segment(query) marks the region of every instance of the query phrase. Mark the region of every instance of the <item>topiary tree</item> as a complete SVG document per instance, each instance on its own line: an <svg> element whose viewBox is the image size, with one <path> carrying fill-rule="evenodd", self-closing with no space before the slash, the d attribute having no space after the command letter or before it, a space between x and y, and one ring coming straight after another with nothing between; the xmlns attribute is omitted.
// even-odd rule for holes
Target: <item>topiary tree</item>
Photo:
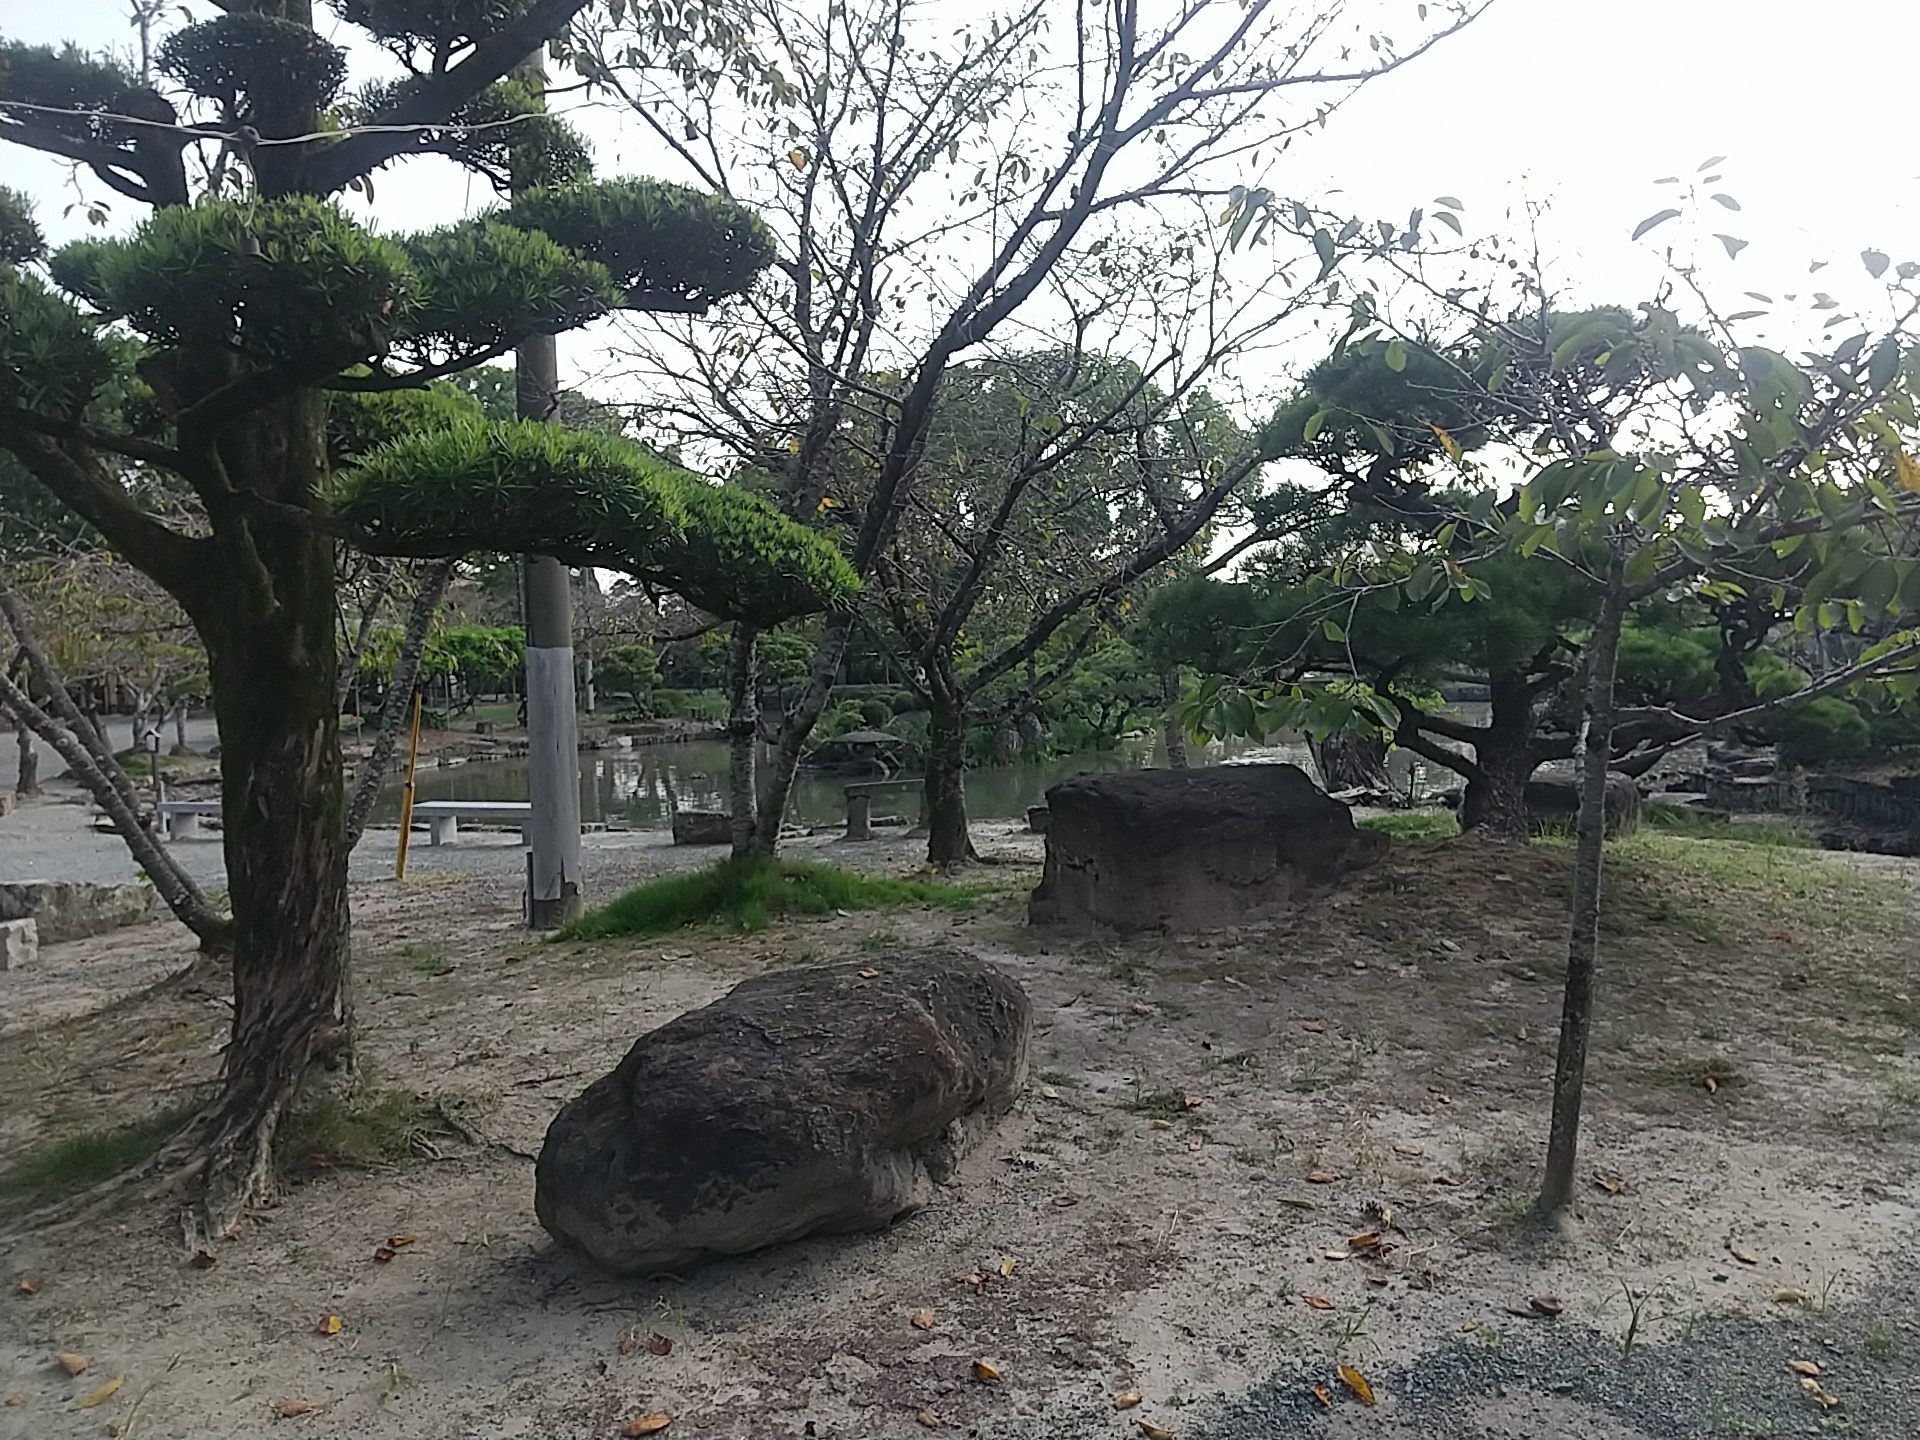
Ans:
<svg viewBox="0 0 1920 1440"><path fill-rule="evenodd" d="M696 312L744 287L771 254L761 226L745 209L671 186L585 178L582 151L553 120L475 132L476 116L514 102L501 88L514 66L563 31L585 0L454 0L434 6L359 0L343 10L407 67L397 86L341 107L347 54L317 31L305 0L272 1L179 29L158 48L158 69L179 87L165 96L106 59L19 43L0 47L0 137L74 160L152 212L126 236L70 244L48 259L14 205L0 212L0 447L181 604L206 647L221 738L225 853L234 924L232 1032L216 1097L146 1168L201 1188L198 1221L220 1234L271 1193L273 1130L312 1063L350 1060L348 903L337 702L336 545L407 557L517 551L624 570L717 614L762 626L841 603L856 583L836 549L752 498L671 468L629 443L551 426L460 418L377 445L337 473L328 456L334 397L409 391L627 306ZM512 206L415 236L380 236L353 221L330 198L412 153L446 153L487 173L501 137L552 155L551 185L515 196ZM158 471L192 491L190 524L172 525L142 503L133 475ZM217 164L222 193L193 193L185 153L196 146L240 159L239 176ZM113 419L100 399L116 387L139 395Z"/></svg>

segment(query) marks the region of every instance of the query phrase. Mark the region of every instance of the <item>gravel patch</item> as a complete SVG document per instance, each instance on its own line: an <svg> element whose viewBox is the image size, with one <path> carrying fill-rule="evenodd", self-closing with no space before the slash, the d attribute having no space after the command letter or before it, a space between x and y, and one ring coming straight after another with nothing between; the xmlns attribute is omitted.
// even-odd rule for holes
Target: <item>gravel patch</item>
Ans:
<svg viewBox="0 0 1920 1440"><path fill-rule="evenodd" d="M1468 1335L1449 1339L1403 1366L1366 1371L1379 1396L1376 1408L1364 1408L1347 1393L1331 1363L1277 1374L1198 1423L1180 1426L1181 1440L1272 1440L1282 1436L1405 1435L1431 1440L1558 1440L1562 1436L1614 1440L1702 1440L1706 1437L1852 1436L1912 1440L1920 1430L1920 1259L1910 1254L1866 1296L1830 1311L1777 1320L1707 1318L1691 1336L1624 1352L1620 1338L1567 1320L1518 1320L1493 1343ZM1820 1385L1842 1403L1829 1409L1807 1392L1788 1360L1817 1363ZM1313 1386L1322 1386L1334 1401L1329 1408L1314 1397Z"/></svg>

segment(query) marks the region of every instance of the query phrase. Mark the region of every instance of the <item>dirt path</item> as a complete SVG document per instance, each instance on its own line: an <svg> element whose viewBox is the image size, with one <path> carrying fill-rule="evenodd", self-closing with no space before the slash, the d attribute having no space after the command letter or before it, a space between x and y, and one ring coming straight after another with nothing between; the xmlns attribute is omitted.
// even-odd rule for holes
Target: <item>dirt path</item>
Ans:
<svg viewBox="0 0 1920 1440"><path fill-rule="evenodd" d="M1137 1436L1140 1417L1195 1440L1294 1434L1613 1437L1795 1434L1842 1416L1858 1435L1913 1435L1916 1180L1915 956L1911 869L1716 842L1636 841L1619 853L1591 1090L1580 1221L1571 1237L1545 1244L1520 1224L1535 1179L1556 1021L1566 855L1415 844L1280 926L1123 944L1064 942L1021 923L1033 849L997 831L1010 895L959 921L933 911L836 917L743 937L694 936L591 946L528 944L509 881L482 875L359 888L356 936L366 1083L432 1094L488 1144L422 1123L416 1160L302 1183L205 1271L185 1262L158 1211L131 1213L85 1234L39 1238L0 1258L0 1434L98 1436L110 1421L158 1436L600 1437L645 1411L674 1414L670 1436L883 1437L925 1434L922 1411L959 1435ZM985 953L1028 986L1037 1016L1033 1082L1020 1107L936 1207L879 1235L797 1245L680 1277L612 1281L555 1250L531 1218L531 1154L556 1106L614 1063L635 1035L761 969L938 940ZM215 997L140 998L5 1037L8 1154L147 1111L212 1073L226 1012ZM1846 1407L1827 1416L1802 1391L1785 1358L1819 1360ZM1356 1365L1380 1390L1372 1411L1344 1396L1333 1365ZM72 1411L75 1399L123 1373L125 1386L96 1410ZM86 1354L88 1371L71 1379L51 1363L56 1350ZM72 976L93 961L54 952L47 964ZM1117 1415L1111 1396L1131 1388L1144 1403ZM417 1235L384 1263L375 1247Z"/></svg>

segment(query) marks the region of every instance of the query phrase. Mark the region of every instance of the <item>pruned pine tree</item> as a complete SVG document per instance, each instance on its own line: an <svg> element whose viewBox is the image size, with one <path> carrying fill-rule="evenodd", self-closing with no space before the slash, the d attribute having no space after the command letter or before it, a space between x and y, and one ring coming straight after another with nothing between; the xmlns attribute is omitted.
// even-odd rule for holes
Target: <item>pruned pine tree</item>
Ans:
<svg viewBox="0 0 1920 1440"><path fill-rule="evenodd" d="M222 747L224 842L234 927L232 1032L215 1098L139 1175L199 1190L196 1221L218 1235L271 1193L274 1127L313 1064L349 1061L347 841L337 704L336 546L410 557L517 551L628 571L716 613L761 626L844 602L856 584L838 550L754 499L666 466L627 442L552 426L466 420L404 434L336 472L329 460L328 418L340 397L413 390L507 353L528 336L563 332L625 307L696 312L741 290L770 257L769 237L751 213L726 199L647 181L591 179L578 138L516 97L510 71L566 28L585 0L460 0L428 6L388 0L345 0L339 10L401 62L398 80L349 94L347 53L324 35L307 0L279 0L183 26L156 48L164 93L102 56L14 43L0 49L0 138L73 160L151 212L125 235L70 244L49 257L19 206L7 206L0 281L0 448L180 603L207 650ZM441 153L497 179L516 144L541 147L548 182L485 214L418 235L382 236L351 220L333 197L412 154ZM193 523L171 524L141 503L137 472L162 472L192 492ZM132 396L110 414L101 397L120 390Z"/></svg>

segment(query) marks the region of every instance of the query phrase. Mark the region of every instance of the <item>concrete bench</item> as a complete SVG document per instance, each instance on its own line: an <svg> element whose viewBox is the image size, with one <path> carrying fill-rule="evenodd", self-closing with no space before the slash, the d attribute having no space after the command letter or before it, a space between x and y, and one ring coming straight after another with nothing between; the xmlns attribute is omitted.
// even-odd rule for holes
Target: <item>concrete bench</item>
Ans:
<svg viewBox="0 0 1920 1440"><path fill-rule="evenodd" d="M523 845L532 809L531 802L442 800L418 802L412 807L412 817L416 822L425 821L429 830L430 844L436 846L453 842L457 837L459 819L506 822L520 826Z"/></svg>
<svg viewBox="0 0 1920 1440"><path fill-rule="evenodd" d="M190 800L162 800L157 807L164 837L170 841L202 838L200 822L203 817L219 817L222 812L222 802L218 798Z"/></svg>
<svg viewBox="0 0 1920 1440"><path fill-rule="evenodd" d="M871 802L875 794L890 792L911 792L923 788L924 780L917 777L911 777L853 783L844 787L847 809L847 828L845 838L850 841L866 841L874 838L871 826Z"/></svg>

